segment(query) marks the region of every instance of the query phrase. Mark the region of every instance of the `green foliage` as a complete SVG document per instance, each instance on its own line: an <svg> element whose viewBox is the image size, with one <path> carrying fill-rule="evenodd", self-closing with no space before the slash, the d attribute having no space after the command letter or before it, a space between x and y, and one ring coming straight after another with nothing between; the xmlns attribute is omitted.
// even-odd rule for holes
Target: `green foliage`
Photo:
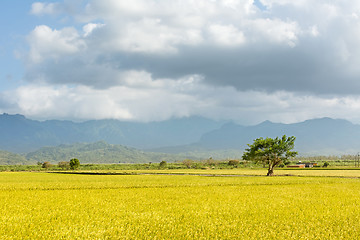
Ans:
<svg viewBox="0 0 360 240"><path fill-rule="evenodd" d="M185 159L185 161L184 159L182 163L188 168L192 168L191 167L193 163L193 161L189 159Z"/></svg>
<svg viewBox="0 0 360 240"><path fill-rule="evenodd" d="M48 168L52 167L52 164L50 162L46 161L43 163L42 164L42 168L48 169Z"/></svg>
<svg viewBox="0 0 360 240"><path fill-rule="evenodd" d="M285 164L283 163L281 163L277 166L280 168L284 168L285 166Z"/></svg>
<svg viewBox="0 0 360 240"><path fill-rule="evenodd" d="M235 166L239 165L240 161L238 160L229 160L228 163L228 165Z"/></svg>
<svg viewBox="0 0 360 240"><path fill-rule="evenodd" d="M327 162L327 161L323 163L323 167L328 167L330 165L329 162Z"/></svg>
<svg viewBox="0 0 360 240"><path fill-rule="evenodd" d="M258 138L254 140L253 144L248 144L249 148L244 151L243 158L245 160L251 160L257 163L259 162L265 164L269 164L267 176L272 176L274 167L283 162L288 160L288 159L297 155L297 151L291 151L294 147L294 143L296 138L294 136L288 137L285 135L281 138L276 137L275 139L269 138Z"/></svg>
<svg viewBox="0 0 360 240"><path fill-rule="evenodd" d="M37 162L35 161L29 161L22 155L13 153L6 151L1 151L0 149L0 165L8 165L25 164L33 164Z"/></svg>
<svg viewBox="0 0 360 240"><path fill-rule="evenodd" d="M71 159L69 163L70 167L70 169L74 170L79 168L80 164L80 161L78 159L74 158L72 159Z"/></svg>
<svg viewBox="0 0 360 240"><path fill-rule="evenodd" d="M218 161L214 160L211 156L210 158L206 160L206 164L209 166L214 167L217 165Z"/></svg>
<svg viewBox="0 0 360 240"><path fill-rule="evenodd" d="M159 168L165 168L167 166L167 162L165 161L161 161L159 165Z"/></svg>
<svg viewBox="0 0 360 240"><path fill-rule="evenodd" d="M62 161L58 163L58 167L64 170L70 169L70 162L66 161Z"/></svg>
<svg viewBox="0 0 360 240"><path fill-rule="evenodd" d="M42 162L46 159L52 159L56 163L69 159L75 156L83 163L102 163L106 164L119 163L142 163L168 161L166 162L184 159L184 156L180 154L171 154L151 152L146 152L130 147L119 145L109 144L105 142L97 142L95 143L78 143L70 145L62 145L55 147L44 147L37 151L27 154L26 157L29 161L34 163L38 162Z"/></svg>

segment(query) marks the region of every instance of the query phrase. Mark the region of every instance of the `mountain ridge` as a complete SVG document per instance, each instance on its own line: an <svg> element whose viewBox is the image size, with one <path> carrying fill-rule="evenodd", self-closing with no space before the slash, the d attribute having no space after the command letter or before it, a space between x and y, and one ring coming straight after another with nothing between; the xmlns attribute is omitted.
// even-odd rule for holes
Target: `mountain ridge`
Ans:
<svg viewBox="0 0 360 240"><path fill-rule="evenodd" d="M255 139L261 137L273 137L285 135L291 135L296 137L295 148L301 155L325 155L354 154L360 151L360 126L343 119L322 118L312 119L301 122L288 124L265 121L256 125L245 126L231 122L221 122L199 117L175 119L159 122L144 123L113 120L92 120L78 123L70 121L53 120L39 121L28 119L24 116L19 114L14 115L2 114L0 118L0 150L8 151L16 153L27 153L36 151L45 146L54 147L62 144L91 143L100 141L140 149L146 152L183 153L190 155L197 152L213 154L217 151L228 150L242 151Z"/></svg>
<svg viewBox="0 0 360 240"><path fill-rule="evenodd" d="M296 137L295 145L297 150L302 153L325 154L329 154L354 153L360 150L360 125L354 124L346 120L340 119L333 119L324 118L313 119L291 124L275 123L268 121L263 122L257 125L244 127L235 125L226 129L222 128L211 131L203 135L197 144L203 147L213 149L218 147L237 148L245 149L248 143L257 138L262 137L273 137L287 135Z"/></svg>
<svg viewBox="0 0 360 240"><path fill-rule="evenodd" d="M105 141L111 144L118 144L141 149L161 147L172 145L182 145L198 141L203 133L216 129L223 123L200 117L195 117L167 120L168 121L145 123L120 121L111 119L107 120L91 120L78 123L70 121L53 120L39 121L27 119L24 115L15 114L17 115L3 114L0 117L0 149L18 153L24 153L34 151L44 146L57 146L61 144L71 144L79 142L90 142Z"/></svg>

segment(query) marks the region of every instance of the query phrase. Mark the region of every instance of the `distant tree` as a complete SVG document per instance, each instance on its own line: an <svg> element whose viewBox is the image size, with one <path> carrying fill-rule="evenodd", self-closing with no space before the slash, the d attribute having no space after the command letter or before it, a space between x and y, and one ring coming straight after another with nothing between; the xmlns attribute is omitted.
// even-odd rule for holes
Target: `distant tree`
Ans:
<svg viewBox="0 0 360 240"><path fill-rule="evenodd" d="M191 168L191 167L193 163L193 161L189 159L185 159L184 161L183 159L183 163L187 168Z"/></svg>
<svg viewBox="0 0 360 240"><path fill-rule="evenodd" d="M278 166L278 167L283 168L284 168L286 164L282 163L281 162Z"/></svg>
<svg viewBox="0 0 360 240"><path fill-rule="evenodd" d="M58 163L58 167L59 167L64 170L67 169L71 168L70 167L70 162L64 161L62 161Z"/></svg>
<svg viewBox="0 0 360 240"><path fill-rule="evenodd" d="M296 138L294 136L288 137L285 135L281 138L276 137L275 139L269 138L258 138L254 140L253 144L248 144L249 148L244 151L243 158L245 160L251 160L255 162L260 162L264 164L268 164L268 171L267 176L273 176L274 167L278 165L283 162L287 161L288 159L297 155L297 151L291 151L294 147L294 143Z"/></svg>
<svg viewBox="0 0 360 240"><path fill-rule="evenodd" d="M238 160L229 160L228 163L228 165L232 166L236 166L239 165L240 161Z"/></svg>
<svg viewBox="0 0 360 240"><path fill-rule="evenodd" d="M159 168L165 168L167 164L167 162L165 161L161 161L159 165Z"/></svg>
<svg viewBox="0 0 360 240"><path fill-rule="evenodd" d="M327 162L327 161L323 163L323 167L328 167L330 165L329 162Z"/></svg>
<svg viewBox="0 0 360 240"><path fill-rule="evenodd" d="M79 168L80 164L80 161L78 159L74 158L70 160L69 164L71 169L74 170L78 168Z"/></svg>
<svg viewBox="0 0 360 240"><path fill-rule="evenodd" d="M42 163L42 168L46 168L47 169L51 167L52 165L50 162L46 161Z"/></svg>
<svg viewBox="0 0 360 240"><path fill-rule="evenodd" d="M218 163L211 157L210 158L206 160L206 164L210 166L214 166Z"/></svg>

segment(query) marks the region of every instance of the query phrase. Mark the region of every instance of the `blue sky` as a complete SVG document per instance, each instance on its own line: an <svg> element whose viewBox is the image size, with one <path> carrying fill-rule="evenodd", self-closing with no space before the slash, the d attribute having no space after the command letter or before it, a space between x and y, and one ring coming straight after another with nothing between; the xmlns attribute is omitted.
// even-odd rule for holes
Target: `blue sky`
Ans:
<svg viewBox="0 0 360 240"><path fill-rule="evenodd" d="M0 10L0 19L1 23L0 28L1 33L0 38L0 54L1 76L1 82L0 89L1 91L13 89L24 83L22 79L24 74L23 64L17 56L17 53L21 54L22 51L26 51L28 48L26 41L26 35L33 30L34 26L42 24L45 20L30 14L31 7L34 1L30 0L3 0ZM47 24L59 26L58 22L52 17L44 17Z"/></svg>
<svg viewBox="0 0 360 240"><path fill-rule="evenodd" d="M31 5L31 1L27 1L26 0L27 4L18 4L21 2L26 2L24 1L12 1L8 0L2 2L2 6L0 14L0 19L2 24L0 26L0 30L2 33L0 36L0 55L1 75L1 85L0 89L3 90L9 89L16 87L19 83L23 74L23 68L21 63L15 58L14 51L18 48L24 45L24 36L32 29L34 24L29 23L34 21L28 17L29 8ZM18 16L25 16L21 18Z"/></svg>
<svg viewBox="0 0 360 240"><path fill-rule="evenodd" d="M343 118L360 124L360 45L360 3L354 0L350 1L270 0L200 0L196 1L136 0L130 1L112 0L16 1L4 0L0 12L0 65L0 112L19 113L34 119L60 119L81 120L110 118L133 121L159 121L177 117L200 116L214 119L231 120L244 124L253 124L268 120L287 123L322 117Z"/></svg>

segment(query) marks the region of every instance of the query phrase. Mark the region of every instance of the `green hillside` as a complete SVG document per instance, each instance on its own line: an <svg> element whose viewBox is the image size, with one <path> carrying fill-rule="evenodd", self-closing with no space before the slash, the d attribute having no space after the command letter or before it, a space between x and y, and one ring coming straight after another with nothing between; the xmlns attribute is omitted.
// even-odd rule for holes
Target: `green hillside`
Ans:
<svg viewBox="0 0 360 240"><path fill-rule="evenodd" d="M5 151L1 151L0 149L0 165L19 165L28 164L32 164L33 162L27 160L24 156L17 154Z"/></svg>
<svg viewBox="0 0 360 240"><path fill-rule="evenodd" d="M98 163L102 164L121 163L144 163L165 161L170 162L181 161L185 159L202 160L211 158L220 160L224 159L233 158L235 159L241 157L241 151L231 150L205 150L207 149L196 150L190 148L183 152L177 154L171 153L142 151L142 150L121 145L109 144L103 141L92 143L78 143L66 145L64 144L54 147L43 147L36 151L23 155L13 153L5 151L0 151L0 165L32 165L48 161L53 164L64 161L68 161L72 158L76 158L80 160L81 163Z"/></svg>
<svg viewBox="0 0 360 240"><path fill-rule="evenodd" d="M109 144L103 141L93 143L78 143L70 145L60 145L56 147L44 147L36 151L25 155L27 160L33 162L42 162L47 161L51 163L57 163L61 161L68 161L72 158L76 158L80 160L81 163L141 163L167 161L174 161L183 159L178 155L176 155L161 153L144 152L140 150L120 145Z"/></svg>

